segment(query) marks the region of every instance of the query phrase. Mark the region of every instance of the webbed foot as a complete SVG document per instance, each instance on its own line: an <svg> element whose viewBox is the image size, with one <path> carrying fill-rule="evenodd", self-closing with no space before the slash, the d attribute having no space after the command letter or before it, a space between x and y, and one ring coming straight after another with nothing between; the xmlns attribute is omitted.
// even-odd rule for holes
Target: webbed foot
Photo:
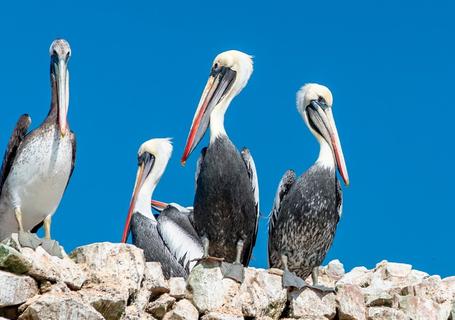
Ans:
<svg viewBox="0 0 455 320"><path fill-rule="evenodd" d="M43 239L41 245L44 250L48 253L53 256L59 257L59 258L63 259L63 256L62 251L58 242L59 241L48 239Z"/></svg>
<svg viewBox="0 0 455 320"><path fill-rule="evenodd" d="M244 267L241 263L235 262L234 263L222 262L221 267L221 271L224 277L225 278L229 278L234 280L240 283L242 283L244 279Z"/></svg>
<svg viewBox="0 0 455 320"><path fill-rule="evenodd" d="M20 231L18 233L18 240L21 247L26 247L31 248L34 250L39 246L42 244L42 239L41 239L35 234L30 232Z"/></svg>
<svg viewBox="0 0 455 320"><path fill-rule="evenodd" d="M284 272L282 278L282 284L284 288L294 288L301 289L309 286L304 280L297 276L294 272L290 272L289 270L284 270Z"/></svg>

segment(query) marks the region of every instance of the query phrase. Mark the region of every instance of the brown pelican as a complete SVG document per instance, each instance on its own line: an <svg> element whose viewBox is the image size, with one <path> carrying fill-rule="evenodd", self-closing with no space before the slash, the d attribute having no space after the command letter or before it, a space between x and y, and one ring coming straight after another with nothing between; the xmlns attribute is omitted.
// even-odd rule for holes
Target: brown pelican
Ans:
<svg viewBox="0 0 455 320"><path fill-rule="evenodd" d="M332 113L332 95L327 87L316 84L307 84L301 88L297 95L297 106L299 111L308 127L320 144L320 152L316 163L306 172L298 178L292 170L286 172L279 184L269 222L269 262L271 267L284 269L283 283L284 287L294 287L301 288L308 285L302 280L312 274L313 286L321 290L331 290L317 284L317 271L332 243L342 209L342 192L336 176L337 167L346 185L350 183L334 119Z"/></svg>
<svg viewBox="0 0 455 320"><path fill-rule="evenodd" d="M47 117L39 127L27 134L31 121L28 115L21 116L11 137L3 161L0 180L1 191L0 202L0 240L6 238L12 233L19 231L19 239L22 245L35 248L40 244L52 254L61 255L57 242L51 240L51 218L57 209L70 178L74 168L76 149L75 135L70 130L67 120L67 116L69 101L69 75L67 67L71 52L68 42L62 39L57 39L51 44L50 51L51 60L50 67L52 96L50 110ZM27 232L41 223L45 226L45 240L41 240Z"/></svg>
<svg viewBox="0 0 455 320"><path fill-rule="evenodd" d="M243 281L243 267L248 265L256 238L258 224L259 204L257 177L253 159L246 148L240 153L229 139L224 127L224 115L234 97L245 87L253 70L252 60L250 56L239 51L231 50L219 54L214 60L209 77L195 114L181 162L185 164L186 160L202 138L210 125L210 143L208 147L203 149L197 164L196 175L196 191L194 203L194 219L195 227L202 240L204 248L204 259L216 259L212 256L223 258L230 263L223 263L224 276L232 278L238 281Z"/></svg>
<svg viewBox="0 0 455 320"><path fill-rule="evenodd" d="M196 262L192 260L200 258L203 254L201 242L191 222L190 212L184 208L175 204L166 205L160 202L153 202L161 212L157 220L153 215L151 201L152 194L166 167L172 152L172 146L169 139L152 139L142 144L138 152L138 170L134 189L122 238L122 242L126 242L131 225L132 239L134 244L143 250L147 261L157 261L162 264L163 272L166 277L186 277Z"/></svg>

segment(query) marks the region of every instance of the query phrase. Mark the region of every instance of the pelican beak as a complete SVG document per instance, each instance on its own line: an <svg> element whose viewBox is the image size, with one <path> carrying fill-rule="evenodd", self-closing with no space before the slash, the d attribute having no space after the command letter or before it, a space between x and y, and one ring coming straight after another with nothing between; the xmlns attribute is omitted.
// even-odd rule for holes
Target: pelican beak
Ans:
<svg viewBox="0 0 455 320"><path fill-rule="evenodd" d="M69 74L67 66L67 58L60 57L55 54L52 58L52 62L53 66L52 70L54 77L56 81L57 91L58 113L58 121L61 134L63 137L67 132L67 116L69 101Z"/></svg>
<svg viewBox="0 0 455 320"><path fill-rule="evenodd" d="M193 120L187 140L183 155L181 159L182 165L185 165L187 159L204 135L210 122L210 116L214 108L229 90L234 82L236 75L236 71L224 66L221 66L217 68L213 68L202 95L195 114Z"/></svg>
<svg viewBox="0 0 455 320"><path fill-rule="evenodd" d="M168 203L162 202L157 200L153 200L152 198L151 202L152 208L160 212L162 212L168 205Z"/></svg>
<svg viewBox="0 0 455 320"><path fill-rule="evenodd" d="M143 185L146 179L150 173L153 167L155 159L154 156L146 152L139 157L139 164L137 172L137 175L130 204L129 206L127 218L125 224L121 242L126 243L130 229L130 225L133 213L137 200L137 196Z"/></svg>
<svg viewBox="0 0 455 320"><path fill-rule="evenodd" d="M307 113L311 127L321 135L327 142L330 145L335 158L338 170L344 182L348 187L349 183L349 178L340 141L331 108L317 101L313 100L306 108Z"/></svg>

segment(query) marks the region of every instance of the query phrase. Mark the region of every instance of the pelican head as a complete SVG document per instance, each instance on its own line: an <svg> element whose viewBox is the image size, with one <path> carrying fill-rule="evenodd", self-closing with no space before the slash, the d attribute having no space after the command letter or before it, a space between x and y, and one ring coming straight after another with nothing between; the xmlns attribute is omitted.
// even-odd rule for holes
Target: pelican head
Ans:
<svg viewBox="0 0 455 320"><path fill-rule="evenodd" d="M329 89L322 85L311 83L303 86L297 93L297 108L313 135L317 138L321 145L321 150L326 144L330 148L332 156L332 164L335 161L340 174L346 185L349 185L349 178L334 118L332 112L333 97Z"/></svg>
<svg viewBox="0 0 455 320"><path fill-rule="evenodd" d="M221 53L217 56L213 62L208 81L203 92L193 119L192 125L187 140L186 146L181 161L183 165L191 153L203 137L209 125L211 129L211 142L219 135L226 135L224 128L224 115L228 106L234 97L241 92L247 83L253 71L253 64L251 56L236 50L232 50Z"/></svg>
<svg viewBox="0 0 455 320"><path fill-rule="evenodd" d="M154 190L166 167L172 152L172 145L169 138L160 139L152 139L145 142L140 146L138 153L138 166L136 179L124 229L122 238L122 242L126 242L129 232L131 219L134 212L140 212L145 213L150 212L150 217L154 217L151 213L151 205L150 201Z"/></svg>
<svg viewBox="0 0 455 320"><path fill-rule="evenodd" d="M51 58L51 79L54 84L55 82L58 107L58 121L62 137L67 133L67 116L69 101L69 81L68 62L71 55L71 49L69 43L63 39L55 39L51 45L49 51Z"/></svg>

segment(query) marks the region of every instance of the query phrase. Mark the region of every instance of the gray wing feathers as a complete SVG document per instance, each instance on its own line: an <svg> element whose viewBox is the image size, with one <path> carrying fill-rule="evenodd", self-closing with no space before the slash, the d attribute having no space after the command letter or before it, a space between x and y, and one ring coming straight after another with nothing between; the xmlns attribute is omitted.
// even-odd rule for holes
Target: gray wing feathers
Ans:
<svg viewBox="0 0 455 320"><path fill-rule="evenodd" d="M271 235L273 231L274 226L279 216L280 208L282 202L284 198L296 180L296 173L292 170L287 170L283 176L278 186L273 205L272 210L269 217L268 231L269 235L269 239L271 239ZM270 242L269 245L270 247Z"/></svg>
<svg viewBox="0 0 455 320"><path fill-rule="evenodd" d="M18 120L10 138L7 148L5 152L1 169L0 174L0 193L3 186L10 171L20 145L24 139L27 133L29 127L31 123L31 117L27 114L23 114Z"/></svg>

